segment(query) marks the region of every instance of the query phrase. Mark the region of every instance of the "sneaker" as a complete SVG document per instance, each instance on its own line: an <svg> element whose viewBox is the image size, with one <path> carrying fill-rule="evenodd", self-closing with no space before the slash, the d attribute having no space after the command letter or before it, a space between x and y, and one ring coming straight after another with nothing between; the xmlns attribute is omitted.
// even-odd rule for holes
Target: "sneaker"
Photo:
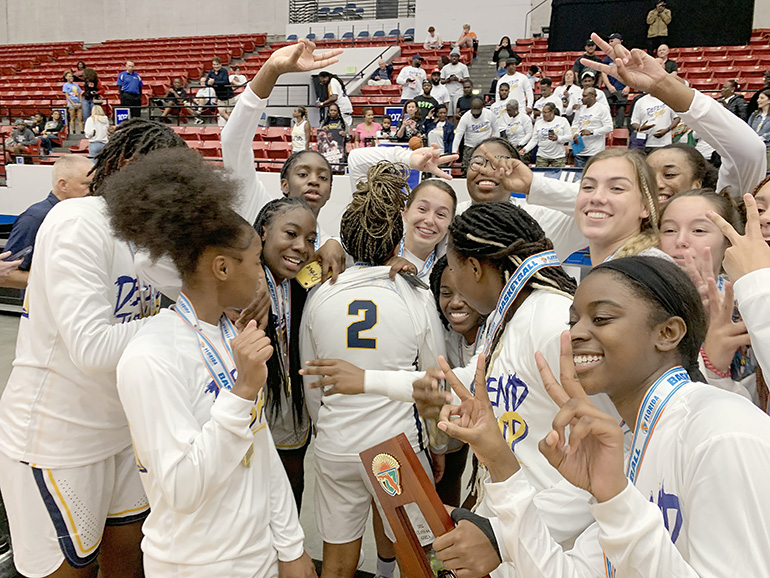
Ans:
<svg viewBox="0 0 770 578"><path fill-rule="evenodd" d="M204 120L200 118L196 118L194 122L194 123L198 125L202 125L206 123L205 122Z"/></svg>

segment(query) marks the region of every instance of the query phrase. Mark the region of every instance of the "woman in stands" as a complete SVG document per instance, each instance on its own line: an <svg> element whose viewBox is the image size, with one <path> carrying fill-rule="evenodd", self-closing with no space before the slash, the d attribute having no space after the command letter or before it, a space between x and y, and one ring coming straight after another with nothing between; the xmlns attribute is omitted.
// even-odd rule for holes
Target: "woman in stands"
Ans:
<svg viewBox="0 0 770 578"><path fill-rule="evenodd" d="M326 134L327 139L326 146L319 150L327 159L332 165L338 165L345 162L347 154L346 145L349 135L348 131L349 127L341 113L339 106L335 103L331 103L328 107L328 113L326 118L319 130ZM337 171L342 171L342 167L335 166Z"/></svg>
<svg viewBox="0 0 770 578"><path fill-rule="evenodd" d="M769 167L770 165L770 119L767 117L770 116L770 90L765 90L759 93L757 100L757 110L753 112L747 122L763 140L767 148L767 157Z"/></svg>
<svg viewBox="0 0 770 578"><path fill-rule="evenodd" d="M95 70L91 68L86 68L83 72L83 92L81 101L84 121L87 121L91 114L91 111L94 105L102 102L99 92L99 85L98 76Z"/></svg>
<svg viewBox="0 0 770 578"><path fill-rule="evenodd" d="M536 489L498 429L481 372L477 376L476 398L450 377L463 405L444 408L442 426L451 435L468 442L489 472L484 491L491 510L499 517L504 556L522 576L583 577L594 576L704 576L725 578L738 575L767 576L770 552L761 546L770 540L770 505L758 487L770 474L770 420L746 400L699 383L698 350L705 336L706 321L699 295L683 270L664 259L632 257L600 264L581 282L569 313L570 331L561 338L560 385L549 368L557 365L539 354L537 363L551 397L561 408L539 443L541 452L564 479L592 494L591 512L596 522L578 538L573 549L565 552L554 540L535 500ZM605 392L634 434L630 454L624 452L624 434L616 418L598 409L586 395ZM438 538L433 547L449 569L458 568L449 534ZM766 310L762 322L769 323ZM566 523L569 515L559 516Z"/></svg>
<svg viewBox="0 0 770 578"><path fill-rule="evenodd" d="M91 114L85 123L84 135L89 141L89 158L95 159L105 146L109 137L109 119L100 105L94 105L91 110Z"/></svg>
<svg viewBox="0 0 770 578"><path fill-rule="evenodd" d="M382 126L378 123L374 121L374 110L370 107L366 107L363 111L363 122L357 125L354 132L355 134L355 144L356 148L375 146L375 137L378 132L382 130Z"/></svg>
<svg viewBox="0 0 770 578"><path fill-rule="evenodd" d="M62 92L64 92L67 106L69 113L69 125L73 133L83 132L83 118L81 100L82 94L82 90L74 81L73 72L68 72L65 76L65 82L62 88Z"/></svg>
<svg viewBox="0 0 770 578"><path fill-rule="evenodd" d="M43 131L40 133L39 138L42 150L44 155L50 154L54 145L60 146L60 144L58 136L64 125L64 122L60 111L56 109L52 111L51 118L46 123Z"/></svg>
<svg viewBox="0 0 770 578"><path fill-rule="evenodd" d="M498 44L495 48L492 59L496 66L499 72L501 70L505 71L505 62L509 59L514 58L521 62L521 57L515 52L508 36L503 36ZM502 76L499 73L498 76Z"/></svg>
<svg viewBox="0 0 770 578"><path fill-rule="evenodd" d="M574 106L582 96L582 88L575 84L575 74L573 70L569 69L563 73L561 85L554 89L554 94L562 100L565 112L564 116L571 125L573 119L575 110Z"/></svg>
<svg viewBox="0 0 770 578"><path fill-rule="evenodd" d="M292 130L291 134L292 140L292 152L294 153L310 149L311 133L311 129L310 124L307 118L307 109L303 106L297 106L294 110L292 117Z"/></svg>
<svg viewBox="0 0 770 578"><path fill-rule="evenodd" d="M162 311L142 328L126 349L117 368L118 393L130 425L136 460L152 512L143 526L144 569L147 576L227 576L276 577L280 575L316 576L310 559L303 551L303 537L289 484L281 466L266 419L265 382L268 377L268 360L273 352L269 338L252 323L238 334L224 313L227 308L242 308L250 303L259 279L261 241L250 224L234 211L238 184L213 170L192 150L159 151L138 160L103 185L110 218L118 236L155 257L171 256L184 282L176 307ZM213 541L212 528L226 529Z"/></svg>
<svg viewBox="0 0 770 578"><path fill-rule="evenodd" d="M415 100L409 100L404 103L401 117L396 134L399 142L409 142L414 136L422 137L424 129L420 110Z"/></svg>

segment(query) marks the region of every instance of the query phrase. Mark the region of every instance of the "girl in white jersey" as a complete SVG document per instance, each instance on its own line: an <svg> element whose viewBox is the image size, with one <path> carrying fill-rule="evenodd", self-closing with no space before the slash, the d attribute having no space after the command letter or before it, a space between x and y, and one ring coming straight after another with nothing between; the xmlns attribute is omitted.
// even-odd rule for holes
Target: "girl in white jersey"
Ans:
<svg viewBox="0 0 770 578"><path fill-rule="evenodd" d="M537 360L550 394L561 409L540 444L543 455L568 481L592 493L591 512L596 520L566 553L555 544L540 516L530 481L497 429L486 394L472 396L455 382L463 406L444 409L443 419L459 414L458 422L442 421L447 432L469 442L491 475L485 486L489 505L503 524L504 551L522 576L580 577L615 576L654 577L695 577L770 576L770 505L759 488L770 474L770 419L746 400L698 382L698 352L706 331L705 315L697 292L683 270L664 259L637 256L613 260L595 267L578 287L570 314L570 331L563 336L559 385L542 356ZM597 409L585 394L606 393L633 432L631 452L624 456L624 435L615 418ZM437 540L434 546L447 567L453 568L451 546Z"/></svg>
<svg viewBox="0 0 770 578"><path fill-rule="evenodd" d="M158 148L186 147L184 141L163 124L133 119L121 125L97 159L91 185L91 196L58 204L47 216L37 236L35 266L30 275L23 316L20 323L14 367L0 401L0 485L8 515L17 569L26 576L90 576L97 556L106 576L135 576L141 572L141 524L149 509L133 461L128 428L116 391L115 368L126 345L148 318L160 309L160 294L136 273L133 248L113 235L100 189L105 179L133 160Z"/></svg>
<svg viewBox="0 0 770 578"><path fill-rule="evenodd" d="M251 226L233 210L238 190L234 181L213 171L193 150L159 151L139 160L104 184L110 220L118 236L148 251L152 257L170 256L182 276L183 286L175 307L161 312L132 339L117 367L118 392L130 426L138 469L150 502L151 513L144 525L144 566L147 577L276 577L280 575L315 576L311 560L303 551L303 538L289 484L278 457L266 421L266 394L267 362L273 351L269 338L251 322L239 335L223 311L246 306L252 298L261 270L260 239Z"/></svg>
<svg viewBox="0 0 770 578"><path fill-rule="evenodd" d="M310 139L311 135L310 124L307 118L307 109L303 106L297 106L293 112L292 141L292 153L310 149Z"/></svg>

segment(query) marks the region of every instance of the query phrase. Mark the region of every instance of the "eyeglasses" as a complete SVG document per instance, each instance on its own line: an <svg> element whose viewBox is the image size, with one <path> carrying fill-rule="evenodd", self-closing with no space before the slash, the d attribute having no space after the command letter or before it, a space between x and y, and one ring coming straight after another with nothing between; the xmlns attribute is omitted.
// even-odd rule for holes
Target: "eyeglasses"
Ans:
<svg viewBox="0 0 770 578"><path fill-rule="evenodd" d="M486 157L478 155L471 158L468 164L469 168L473 169L474 171L478 171L485 167L489 165L489 161ZM494 159L510 159L513 157L506 155L495 155Z"/></svg>

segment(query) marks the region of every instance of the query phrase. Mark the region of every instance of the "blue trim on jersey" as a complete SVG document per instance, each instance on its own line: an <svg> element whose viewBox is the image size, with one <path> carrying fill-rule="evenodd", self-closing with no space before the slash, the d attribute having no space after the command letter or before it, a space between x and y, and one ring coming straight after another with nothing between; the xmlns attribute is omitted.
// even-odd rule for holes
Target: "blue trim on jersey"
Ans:
<svg viewBox="0 0 770 578"><path fill-rule="evenodd" d="M100 549L100 545L96 547L93 553L84 558L78 556L77 551L71 538L67 526L61 513L45 482L43 472L40 468L31 467L33 475L44 503L54 525L57 535L57 539L65 559L72 566L77 569L83 568L89 565L97 558Z"/></svg>
<svg viewBox="0 0 770 578"><path fill-rule="evenodd" d="M105 522L105 526L112 526L110 527L126 525L145 520L149 516L150 512L149 505L145 510L139 513L121 517L107 518Z"/></svg>
<svg viewBox="0 0 770 578"><path fill-rule="evenodd" d="M419 448L422 452L426 449L424 445L423 435L422 430L422 422L416 407L416 404L413 404L413 411L416 424L418 439Z"/></svg>

